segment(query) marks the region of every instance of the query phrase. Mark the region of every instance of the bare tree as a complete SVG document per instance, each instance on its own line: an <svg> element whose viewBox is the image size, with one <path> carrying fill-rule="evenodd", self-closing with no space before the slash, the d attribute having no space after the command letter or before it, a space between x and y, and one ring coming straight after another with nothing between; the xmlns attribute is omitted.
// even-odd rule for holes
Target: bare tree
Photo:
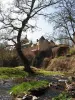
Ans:
<svg viewBox="0 0 75 100"><path fill-rule="evenodd" d="M16 47L17 52L21 59L25 67L25 71L29 72L30 74L32 71L30 67L30 64L28 60L24 55L22 51L21 44L21 37L24 32L26 33L29 29L31 29L35 28L35 24L34 26L28 22L42 13L40 12L44 13L44 9L51 6L52 5L57 3L59 1L57 0L14 0L13 6L9 9L8 14L6 10L6 12L4 12L1 10L0 16L0 20L1 24L0 31L1 39L5 39L13 41L13 42Z"/></svg>
<svg viewBox="0 0 75 100"><path fill-rule="evenodd" d="M49 17L49 21L54 22L54 26L55 36L57 32L57 35L62 34L65 36L68 36L64 38L70 39L75 45L75 41L72 36L72 35L75 31L75 0L61 0L56 7L56 11L52 14L49 16L47 17Z"/></svg>

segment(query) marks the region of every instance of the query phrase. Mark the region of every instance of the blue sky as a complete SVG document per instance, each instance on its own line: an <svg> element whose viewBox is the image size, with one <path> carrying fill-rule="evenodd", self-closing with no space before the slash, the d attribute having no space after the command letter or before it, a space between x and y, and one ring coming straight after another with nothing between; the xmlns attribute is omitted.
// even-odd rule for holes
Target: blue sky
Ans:
<svg viewBox="0 0 75 100"><path fill-rule="evenodd" d="M45 20L43 19L45 18L40 17L38 21L37 20L37 25L39 28L39 29L32 33L29 32L27 33L28 39L35 41L37 41L35 40L41 37L41 36L47 33L52 34L53 30L53 26L50 24ZM5 4L7 8L7 3L11 3L13 1L11 0L0 0L1 1L2 1L5 7ZM53 8L51 8L47 10L50 12L53 12Z"/></svg>
<svg viewBox="0 0 75 100"><path fill-rule="evenodd" d="M50 24L45 20L41 17L41 19L40 17L37 23L37 26L40 28L33 33L28 33L28 38L33 40L34 41L38 38L39 38L43 35L47 33L52 34L53 30L53 28L51 24Z"/></svg>

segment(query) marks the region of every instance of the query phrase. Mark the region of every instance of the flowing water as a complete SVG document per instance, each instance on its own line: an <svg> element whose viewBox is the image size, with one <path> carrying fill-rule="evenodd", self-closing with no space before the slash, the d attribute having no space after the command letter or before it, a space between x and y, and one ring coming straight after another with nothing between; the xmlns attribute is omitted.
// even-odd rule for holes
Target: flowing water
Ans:
<svg viewBox="0 0 75 100"><path fill-rule="evenodd" d="M0 80L0 100L12 100L12 96L10 95L8 91L9 91L11 87L15 85L15 83L11 80Z"/></svg>
<svg viewBox="0 0 75 100"><path fill-rule="evenodd" d="M0 81L0 100L12 100L12 96L10 95L8 91L10 90L10 88L16 84L12 79L8 80L3 80L5 81L1 80ZM48 88L48 90L44 95L40 96L39 100L52 100L49 98L51 98L60 94L61 92L62 91L58 91L50 88L49 90ZM61 78L58 76L37 76L36 79L39 80L48 80L50 82L57 82L58 78Z"/></svg>
<svg viewBox="0 0 75 100"><path fill-rule="evenodd" d="M52 100L53 97L58 96L61 92L62 94L62 90L59 89L59 90L53 88L49 88L48 90L44 95L40 96L39 100ZM61 80L61 77L59 76L38 76L37 79L40 80L46 80L53 83L57 83L60 78ZM62 78L66 80L68 79L66 78Z"/></svg>

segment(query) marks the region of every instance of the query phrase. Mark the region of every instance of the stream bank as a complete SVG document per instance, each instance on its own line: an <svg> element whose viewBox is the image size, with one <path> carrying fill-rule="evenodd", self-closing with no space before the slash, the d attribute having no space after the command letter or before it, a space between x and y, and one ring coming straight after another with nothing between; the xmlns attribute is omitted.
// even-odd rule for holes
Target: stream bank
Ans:
<svg viewBox="0 0 75 100"><path fill-rule="evenodd" d="M14 81L12 80L14 79L10 79L8 80L0 80L0 100L12 100L13 97L7 92L12 88L10 87L12 87L17 84L19 84ZM37 100L51 100L51 98L59 95L62 91L63 90L52 89L54 88L49 88L43 95L39 96L39 99ZM50 82L55 83L59 80L57 79L62 79L60 78L65 79L66 79L68 78L63 78L59 76L46 76L40 75L42 76L39 75L34 78L37 80L46 80ZM31 78L32 80L32 77Z"/></svg>

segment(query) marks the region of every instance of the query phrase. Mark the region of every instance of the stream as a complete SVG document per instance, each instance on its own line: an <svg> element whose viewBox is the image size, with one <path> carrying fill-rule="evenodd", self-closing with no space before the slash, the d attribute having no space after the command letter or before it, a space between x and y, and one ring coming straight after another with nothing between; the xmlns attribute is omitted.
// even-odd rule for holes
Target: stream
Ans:
<svg viewBox="0 0 75 100"><path fill-rule="evenodd" d="M40 96L39 100L52 100L53 97L58 96L61 92L62 94L62 90L61 89L57 90L59 89L49 88L45 94L41 96ZM64 79L62 80L66 80L68 79L60 76L37 76L39 77L35 77L39 80L46 80L53 83L57 83L59 81L57 80Z"/></svg>
<svg viewBox="0 0 75 100"><path fill-rule="evenodd" d="M8 91L12 88L11 87L15 85L15 84L12 79L8 80L0 80L0 100L12 100L12 96L10 95Z"/></svg>
<svg viewBox="0 0 75 100"><path fill-rule="evenodd" d="M0 100L12 100L12 96L10 95L8 91L12 88L11 87L15 85L16 83L11 79L9 80L3 80L5 81L1 80L0 81ZM51 98L56 96L60 94L62 91L60 91L52 89L48 89L48 90L44 95L40 96L38 100L51 100ZM37 76L36 79L39 80L48 80L50 82L58 82L56 81L62 77L59 76Z"/></svg>

